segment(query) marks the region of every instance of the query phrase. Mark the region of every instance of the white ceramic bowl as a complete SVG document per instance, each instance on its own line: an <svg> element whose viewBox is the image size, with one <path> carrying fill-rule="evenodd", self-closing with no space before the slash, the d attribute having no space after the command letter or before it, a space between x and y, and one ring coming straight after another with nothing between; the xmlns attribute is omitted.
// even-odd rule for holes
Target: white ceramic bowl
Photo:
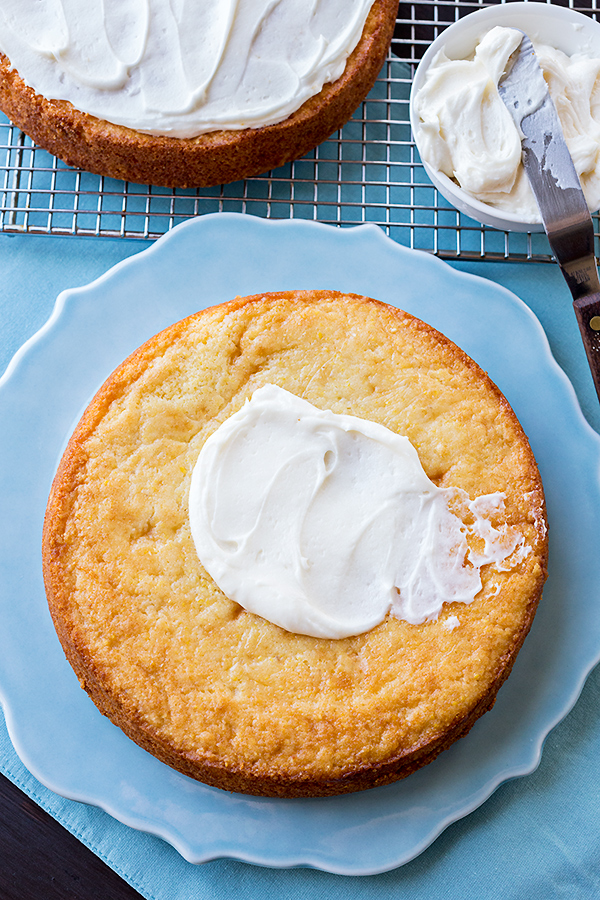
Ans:
<svg viewBox="0 0 600 900"><path fill-rule="evenodd" d="M494 26L514 27L523 31L534 41L552 46L570 56L582 50L600 58L600 24L586 16L571 9L540 2L511 2L500 5L483 8L450 25L427 49L415 73L410 100L410 118L414 139L419 150L420 121L414 107L414 99L424 82L428 68L442 49L450 59L465 59L472 55L482 36ZM461 212L484 224L508 231L543 231L543 225L524 221L517 216L495 208L476 199L464 191L445 174L434 170L423 161L428 176L442 195Z"/></svg>

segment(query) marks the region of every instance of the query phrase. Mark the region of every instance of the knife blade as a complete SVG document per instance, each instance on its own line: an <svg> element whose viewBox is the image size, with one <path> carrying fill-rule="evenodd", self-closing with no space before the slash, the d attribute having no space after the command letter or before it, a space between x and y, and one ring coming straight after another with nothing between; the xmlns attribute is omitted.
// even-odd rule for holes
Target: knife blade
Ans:
<svg viewBox="0 0 600 900"><path fill-rule="evenodd" d="M524 34L520 44L512 56L498 86L500 96L515 122L521 136L523 165L541 214L550 245L572 295L574 308L597 394L600 400L600 283L594 249L594 232L592 219L565 139L557 112L529 37Z"/></svg>

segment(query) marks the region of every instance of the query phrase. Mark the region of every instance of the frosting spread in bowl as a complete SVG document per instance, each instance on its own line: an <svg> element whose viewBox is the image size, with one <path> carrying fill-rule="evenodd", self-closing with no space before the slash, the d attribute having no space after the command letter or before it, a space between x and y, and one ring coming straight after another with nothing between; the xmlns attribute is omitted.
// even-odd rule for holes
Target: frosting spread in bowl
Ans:
<svg viewBox="0 0 600 900"><path fill-rule="evenodd" d="M493 526L491 519L503 506L502 494L493 494L470 500L463 490L438 487L428 478L410 441L375 422L322 410L276 386L266 385L212 434L203 446L193 471L189 502L191 531L200 561L224 593L245 608L290 631L322 638L341 638L371 630L390 613L415 625L438 617L444 602L472 602L481 589L480 567L489 563L508 568L529 552L516 528Z"/></svg>
<svg viewBox="0 0 600 900"><path fill-rule="evenodd" d="M325 85L341 77L348 57L360 39L373 0L172 0L105 0L101 3L82 4L76 0L0 0L0 49L29 86L48 99L68 100L78 109L98 118L145 133L185 138L220 129L237 130L282 122Z"/></svg>
<svg viewBox="0 0 600 900"><path fill-rule="evenodd" d="M484 34L471 57L462 59L451 59L442 51L435 57L414 100L415 111L418 117L417 142L422 159L436 172L440 172L457 182L466 193L489 206L516 216L524 222L540 223L541 217L521 163L521 142L519 132L498 93L497 86L511 55L519 45L523 33L513 28L496 26ZM560 119L565 138L590 209L594 211L600 207L600 60L583 51L570 56L559 50L533 39L534 48Z"/></svg>

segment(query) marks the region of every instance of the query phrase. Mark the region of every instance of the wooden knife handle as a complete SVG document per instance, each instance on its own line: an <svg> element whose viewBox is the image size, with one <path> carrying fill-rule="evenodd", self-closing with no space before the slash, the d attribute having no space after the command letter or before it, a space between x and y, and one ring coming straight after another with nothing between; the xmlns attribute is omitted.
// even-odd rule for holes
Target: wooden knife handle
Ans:
<svg viewBox="0 0 600 900"><path fill-rule="evenodd" d="M600 399L600 293L594 293L575 300L573 304L593 379L599 399Z"/></svg>

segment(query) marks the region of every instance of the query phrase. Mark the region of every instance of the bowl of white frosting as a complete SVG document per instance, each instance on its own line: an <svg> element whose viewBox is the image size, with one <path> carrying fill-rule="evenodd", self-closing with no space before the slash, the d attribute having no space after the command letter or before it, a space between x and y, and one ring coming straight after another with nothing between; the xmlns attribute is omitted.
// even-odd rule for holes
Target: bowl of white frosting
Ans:
<svg viewBox="0 0 600 900"><path fill-rule="evenodd" d="M410 116L414 140L428 176L442 195L458 210L484 224L510 231L543 231L541 217L521 163L521 142L519 132L498 94L497 85L524 32L531 38L549 88L587 201L592 213L600 208L600 24L571 9L538 2L513 2L476 11L448 27L429 47L416 71L410 99Z"/></svg>

